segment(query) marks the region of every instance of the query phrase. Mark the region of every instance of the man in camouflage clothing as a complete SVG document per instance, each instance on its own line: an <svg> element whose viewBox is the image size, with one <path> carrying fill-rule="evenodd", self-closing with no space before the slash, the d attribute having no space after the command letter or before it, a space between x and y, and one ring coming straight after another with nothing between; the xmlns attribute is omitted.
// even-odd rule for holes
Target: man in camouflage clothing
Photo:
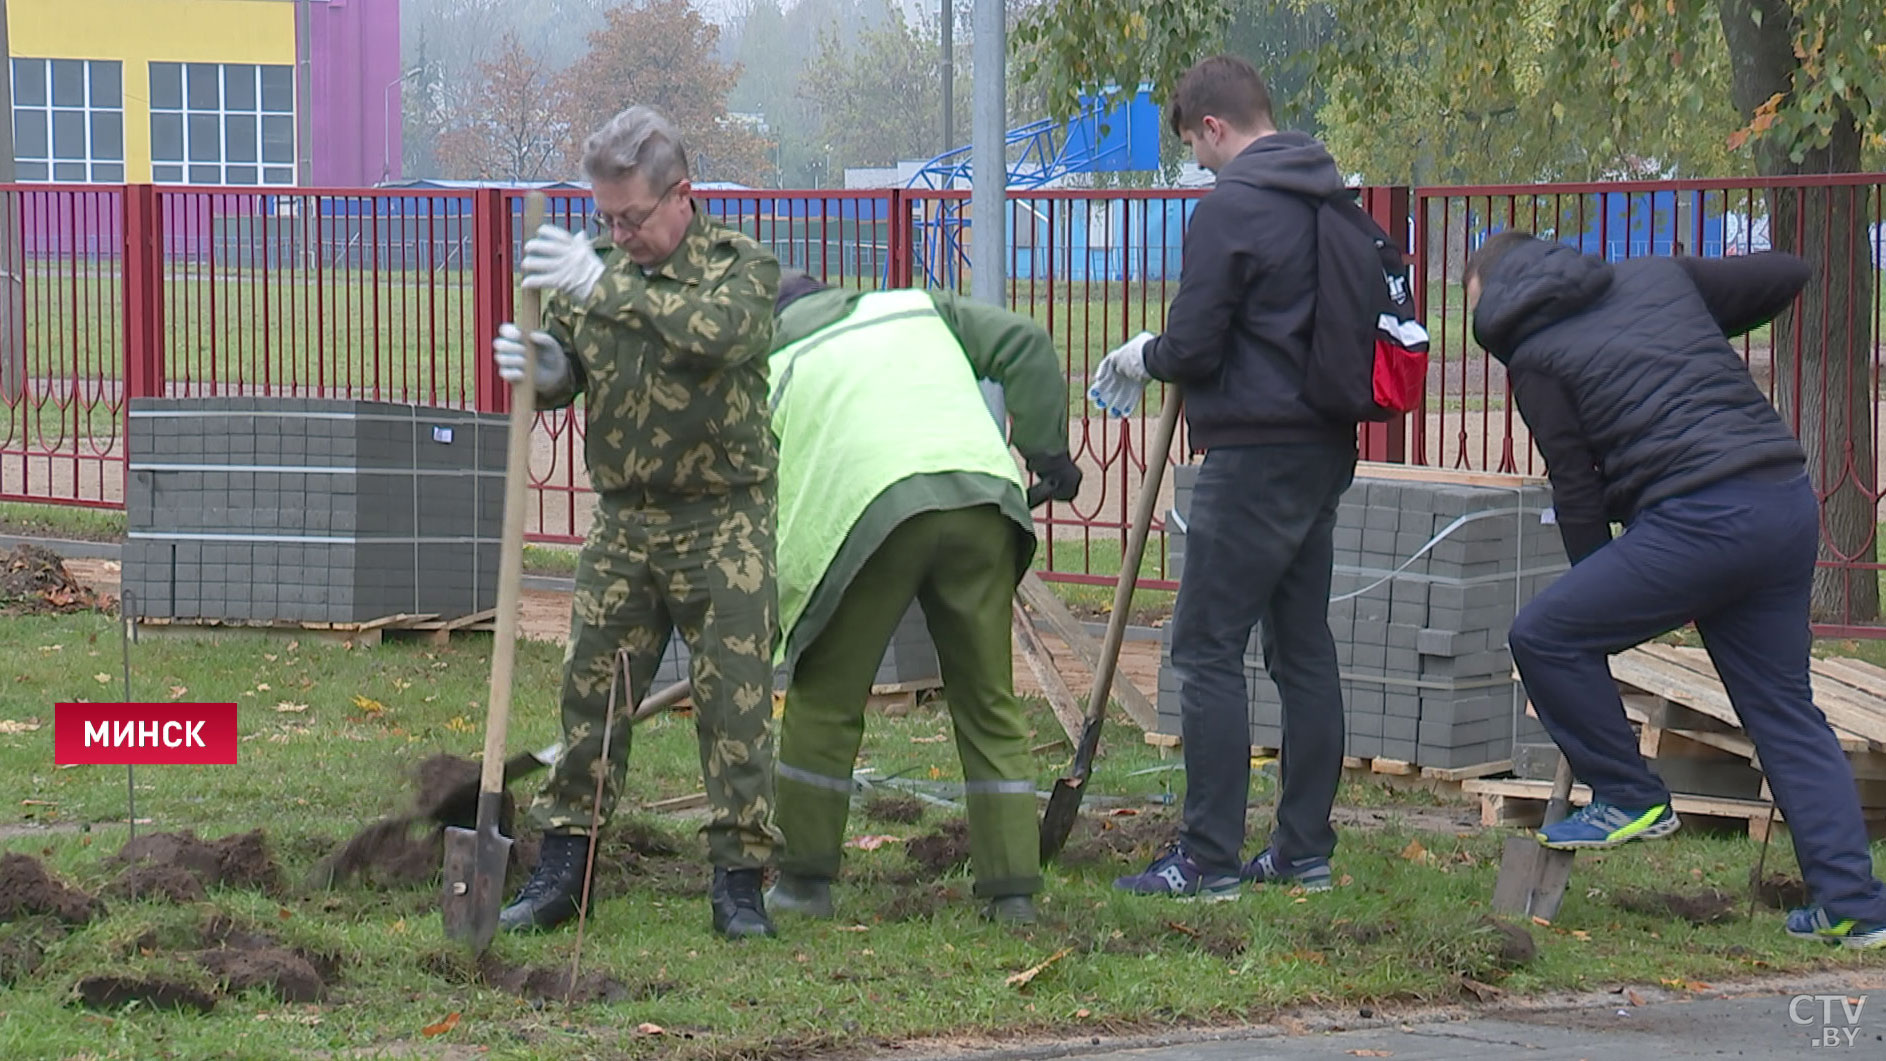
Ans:
<svg viewBox="0 0 1886 1061"><path fill-rule="evenodd" d="M631 655L629 690L647 691L675 627L688 645L704 782L715 816L704 829L715 870L710 898L715 931L729 937L775 934L760 892L761 868L773 854L772 649L777 629L775 584L776 454L765 399L779 263L752 239L712 221L692 203L684 142L666 118L648 107L624 110L587 141L584 160L600 220L614 240L598 252L587 238L547 224L525 246L525 286L548 289L544 330L527 337L507 323L493 347L501 373L509 382L523 379L526 342L535 346L538 407L559 408L585 396L587 465L597 497L595 520L579 562L561 698L565 750L529 815L545 834L540 864L500 921L507 930L556 925L575 915L581 897L592 816L605 821L617 800L630 742L633 698L622 691L605 764L601 742L618 648ZM601 815L593 802L599 773L604 779Z"/></svg>

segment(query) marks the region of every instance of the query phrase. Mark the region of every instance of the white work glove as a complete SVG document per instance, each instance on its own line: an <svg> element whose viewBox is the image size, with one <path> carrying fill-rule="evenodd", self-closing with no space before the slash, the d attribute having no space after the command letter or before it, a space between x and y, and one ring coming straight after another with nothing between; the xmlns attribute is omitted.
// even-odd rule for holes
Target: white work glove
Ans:
<svg viewBox="0 0 1886 1061"><path fill-rule="evenodd" d="M553 392L563 385L570 371L568 359L558 342L546 332L533 332L530 338L536 354L533 385L539 393ZM514 323L506 322L500 326L498 335L493 344L493 357L501 377L507 384L515 385L524 378L527 353L524 334Z"/></svg>
<svg viewBox="0 0 1886 1061"><path fill-rule="evenodd" d="M548 288L564 292L580 302L587 298L604 271L604 264L593 249L588 234L577 235L555 225L544 224L524 246L523 270L526 275L522 285L528 288Z"/></svg>
<svg viewBox="0 0 1886 1061"><path fill-rule="evenodd" d="M1143 393L1150 376L1144 365L1144 348L1154 337L1151 333L1142 332L1108 354L1099 365L1087 394L1095 405L1117 418L1129 415Z"/></svg>

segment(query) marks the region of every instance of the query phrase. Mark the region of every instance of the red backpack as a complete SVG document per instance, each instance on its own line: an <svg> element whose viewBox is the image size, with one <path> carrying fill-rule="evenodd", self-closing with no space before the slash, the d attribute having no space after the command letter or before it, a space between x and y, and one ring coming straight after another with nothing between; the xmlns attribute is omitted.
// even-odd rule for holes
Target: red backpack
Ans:
<svg viewBox="0 0 1886 1061"><path fill-rule="evenodd" d="M1317 300L1304 391L1306 402L1330 419L1342 422L1379 422L1418 409L1427 375L1429 336L1417 313L1403 255L1347 189L1317 201Z"/></svg>

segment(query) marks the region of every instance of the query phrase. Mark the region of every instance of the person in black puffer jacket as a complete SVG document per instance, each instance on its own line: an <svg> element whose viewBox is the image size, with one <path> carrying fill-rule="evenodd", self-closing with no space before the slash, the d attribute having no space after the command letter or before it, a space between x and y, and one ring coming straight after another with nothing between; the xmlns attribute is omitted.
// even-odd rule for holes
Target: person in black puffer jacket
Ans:
<svg viewBox="0 0 1886 1061"><path fill-rule="evenodd" d="M1811 692L1809 599L1820 536L1818 503L1798 440L1756 385L1728 340L1772 319L1797 296L1812 272L1800 258L1776 252L1729 259L1639 259L1613 264L1520 232L1491 236L1466 266L1467 295L1476 340L1506 366L1516 404L1547 464L1556 518L1573 567L1519 612L1510 631L1509 646L1536 711L1576 774L1593 792L1591 805L1540 832L1540 843L1555 849L1602 848L1670 835L1680 827L1666 787L1641 758L1606 657L1694 621L1788 821L1813 904L1787 915L1789 933L1862 947L1886 947L1886 890L1875 876L1850 766ZM1627 530L1612 541L1613 522Z"/></svg>

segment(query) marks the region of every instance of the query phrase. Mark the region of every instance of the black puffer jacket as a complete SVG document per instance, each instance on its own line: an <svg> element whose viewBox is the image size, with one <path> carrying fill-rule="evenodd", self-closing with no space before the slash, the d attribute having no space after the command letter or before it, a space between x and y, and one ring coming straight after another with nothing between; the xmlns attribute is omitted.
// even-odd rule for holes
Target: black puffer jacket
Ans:
<svg viewBox="0 0 1886 1061"><path fill-rule="evenodd" d="M1545 459L1554 489L1554 505L1569 556L1581 559L1609 540L1609 522L1628 522L1650 505L1740 474L1799 472L1806 459L1793 433L1753 380L1728 339L1769 321L1792 301L1812 274L1806 263L1792 254L1768 253L1732 259L1646 258L1611 265L1564 244L1534 240L1511 248L1488 269L1472 323L1476 340L1507 366L1517 404Z"/></svg>

